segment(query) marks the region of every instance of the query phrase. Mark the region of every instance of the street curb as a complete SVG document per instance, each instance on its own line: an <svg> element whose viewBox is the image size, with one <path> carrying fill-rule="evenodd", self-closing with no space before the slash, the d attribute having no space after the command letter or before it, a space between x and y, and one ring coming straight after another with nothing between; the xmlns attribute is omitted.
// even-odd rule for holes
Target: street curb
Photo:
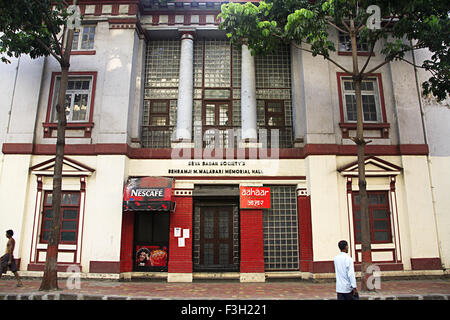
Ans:
<svg viewBox="0 0 450 320"><path fill-rule="evenodd" d="M80 294L58 293L36 293L10 294L0 293L0 300L37 300L41 301L52 300L173 300L169 298L165 298L142 296L132 296L110 295ZM439 294L411 295L393 294L391 295L361 295L359 300L450 300L450 294ZM333 300L335 299L320 298L314 300Z"/></svg>

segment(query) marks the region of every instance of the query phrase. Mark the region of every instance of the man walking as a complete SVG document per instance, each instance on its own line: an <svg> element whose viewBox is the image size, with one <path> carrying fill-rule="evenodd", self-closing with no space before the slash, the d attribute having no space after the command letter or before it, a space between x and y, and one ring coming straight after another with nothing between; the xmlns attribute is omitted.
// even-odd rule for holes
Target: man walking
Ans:
<svg viewBox="0 0 450 320"><path fill-rule="evenodd" d="M337 300L359 300L354 269L354 263L352 258L348 254L348 245L347 241L343 240L338 243L338 246L341 252L334 258L334 262L336 275L336 284Z"/></svg>
<svg viewBox="0 0 450 320"><path fill-rule="evenodd" d="M0 279L2 275L2 274L7 272L8 267L11 271L12 271L17 281L17 286L22 288L23 284L18 273L18 269L14 259L13 254L15 246L15 241L12 236L14 234L12 230L7 230L6 233L6 237L9 239L7 243L6 252L0 259L0 268L1 266L0 275Z"/></svg>

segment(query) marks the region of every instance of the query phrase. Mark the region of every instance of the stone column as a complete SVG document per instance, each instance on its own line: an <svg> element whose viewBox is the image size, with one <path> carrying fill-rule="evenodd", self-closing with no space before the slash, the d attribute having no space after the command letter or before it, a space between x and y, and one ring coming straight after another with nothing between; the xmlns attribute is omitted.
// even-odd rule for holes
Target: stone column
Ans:
<svg viewBox="0 0 450 320"><path fill-rule="evenodd" d="M192 141L192 123L193 101L193 66L194 44L194 37L192 32L184 32L181 36L180 70L179 75L178 100L177 103L177 115L176 134L175 139L178 141Z"/></svg>
<svg viewBox="0 0 450 320"><path fill-rule="evenodd" d="M251 54L247 45L242 45L241 74L241 111L242 135L241 133L242 140L257 140L257 119L256 96L256 89L255 66L254 58Z"/></svg>

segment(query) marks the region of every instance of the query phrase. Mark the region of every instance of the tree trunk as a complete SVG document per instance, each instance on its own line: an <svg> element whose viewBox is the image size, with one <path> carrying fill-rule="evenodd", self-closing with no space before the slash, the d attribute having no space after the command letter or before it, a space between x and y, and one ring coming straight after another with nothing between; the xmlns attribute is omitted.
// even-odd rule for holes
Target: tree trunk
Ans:
<svg viewBox="0 0 450 320"><path fill-rule="evenodd" d="M365 148L366 142L363 136L363 114L361 88L362 76L359 72L357 50L357 31L353 19L350 22L350 32L352 48L353 68L353 81L355 89L355 93L357 113L357 131L356 138L353 139L357 146L358 172L358 181L360 201L361 229L361 251L362 255L361 276L361 291L369 291L367 284L370 276L367 272L367 269L372 262L371 255L371 247L370 224L368 208L368 203L366 186L365 167Z"/></svg>
<svg viewBox="0 0 450 320"><path fill-rule="evenodd" d="M58 94L58 99L56 107L58 123L57 126L57 136L55 162L53 181L52 204L52 213L53 213L51 230L47 250L45 268L40 288L41 291L58 290L57 275L57 264L58 248L60 237L61 203L61 197L62 173L65 142L66 116L65 111L65 98L68 81L68 76L70 64L70 56L72 45L74 30L70 28L67 34L67 43L62 57L61 68L61 75L60 86Z"/></svg>

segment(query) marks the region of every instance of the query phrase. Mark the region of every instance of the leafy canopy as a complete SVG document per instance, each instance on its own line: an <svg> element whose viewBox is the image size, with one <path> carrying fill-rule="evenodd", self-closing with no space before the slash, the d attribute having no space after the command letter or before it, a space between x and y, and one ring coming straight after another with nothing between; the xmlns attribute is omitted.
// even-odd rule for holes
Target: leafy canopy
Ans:
<svg viewBox="0 0 450 320"><path fill-rule="evenodd" d="M336 51L335 44L330 38L330 32L333 28L345 33L350 33L349 22L353 21L358 38L369 44L372 51L376 43L381 44L381 51L386 61L375 69L392 60L403 60L406 52L417 49L426 48L432 52L431 57L419 66L431 72L432 76L423 86L425 94L433 93L439 101L445 99L450 89L450 61L448 55L450 40L450 24L449 20L450 4L449 0L315 0L268 0L255 4L226 3L222 5L220 17L222 21L220 28L224 30L232 43L246 43L253 54L263 54L275 50L281 44L295 43L299 46L303 43L309 45L301 48L312 53L313 57L319 55L333 62L330 53ZM365 11L370 4L380 6L382 19L381 30L370 30L365 26L370 14Z"/></svg>
<svg viewBox="0 0 450 320"><path fill-rule="evenodd" d="M58 58L62 56L62 32L68 17L72 12L67 11L67 5L66 1L60 0L0 0L0 53L2 61L8 63L9 61L8 57L18 57L22 54L29 54L31 58L36 58L40 56L47 56L51 54Z"/></svg>

